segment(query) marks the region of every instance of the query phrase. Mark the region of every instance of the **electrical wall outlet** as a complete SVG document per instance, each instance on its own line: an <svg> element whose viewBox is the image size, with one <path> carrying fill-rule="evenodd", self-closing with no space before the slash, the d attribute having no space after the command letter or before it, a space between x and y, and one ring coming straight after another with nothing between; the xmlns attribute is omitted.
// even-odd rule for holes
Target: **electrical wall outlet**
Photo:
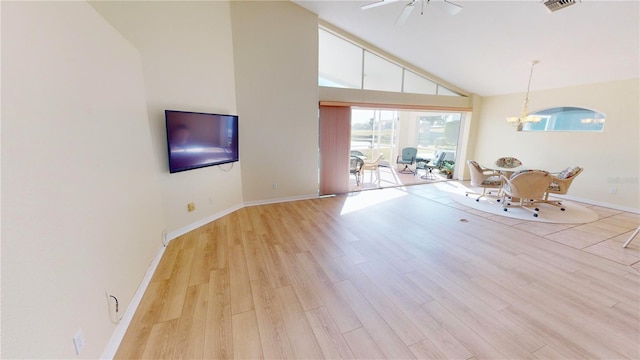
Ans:
<svg viewBox="0 0 640 360"><path fill-rule="evenodd" d="M191 202L187 204L187 208L189 212L191 212L195 210L195 203Z"/></svg>
<svg viewBox="0 0 640 360"><path fill-rule="evenodd" d="M85 341L84 336L81 329L76 334L73 338L73 342L75 350L77 355L81 355L80 354L83 349L85 345Z"/></svg>

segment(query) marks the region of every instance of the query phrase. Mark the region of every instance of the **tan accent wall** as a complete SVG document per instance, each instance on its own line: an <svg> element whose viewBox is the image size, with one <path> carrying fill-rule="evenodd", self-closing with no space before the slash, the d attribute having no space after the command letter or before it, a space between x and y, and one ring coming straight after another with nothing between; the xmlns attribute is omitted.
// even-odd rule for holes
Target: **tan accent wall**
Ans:
<svg viewBox="0 0 640 360"><path fill-rule="evenodd" d="M163 210L168 234L182 231L193 224L242 203L241 164L247 154L243 147L242 130L240 134L240 162L170 174L168 168L164 109L230 114L237 114L230 12L229 3L222 1L132 1L98 1L91 4L138 49L143 69L149 124L153 137L154 166L162 185ZM195 203L195 211L187 212L187 203ZM244 129L243 123L249 121L239 114L239 125Z"/></svg>
<svg viewBox="0 0 640 360"><path fill-rule="evenodd" d="M163 217L161 192L145 100L145 89L140 58L136 49L108 24L86 2L2 2L2 351L2 357L8 359L29 358L76 359L72 338L81 329L85 340L81 358L99 358L115 328L116 315L109 312L106 291L118 297L122 316L156 252L161 248Z"/></svg>
<svg viewBox="0 0 640 360"><path fill-rule="evenodd" d="M262 201L270 199L316 196L318 192L318 23L316 15L288 1L240 1L231 3L236 86L240 121L240 152L242 167L242 187L245 202Z"/></svg>

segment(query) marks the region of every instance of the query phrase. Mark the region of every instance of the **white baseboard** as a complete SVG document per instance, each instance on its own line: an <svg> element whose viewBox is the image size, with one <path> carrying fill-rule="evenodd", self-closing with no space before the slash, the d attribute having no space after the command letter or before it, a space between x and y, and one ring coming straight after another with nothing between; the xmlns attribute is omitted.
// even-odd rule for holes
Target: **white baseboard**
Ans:
<svg viewBox="0 0 640 360"><path fill-rule="evenodd" d="M591 205L609 208L611 209L640 214L640 209L636 208L623 206L604 202L596 201L589 199L577 197L569 195L553 195L549 197L560 199L565 199Z"/></svg>
<svg viewBox="0 0 640 360"><path fill-rule="evenodd" d="M167 239L172 240L176 238L211 222L224 216L229 214L242 208L244 205L240 204L224 210L207 217L199 220L195 222L177 230L171 232L167 234Z"/></svg>
<svg viewBox="0 0 640 360"><path fill-rule="evenodd" d="M163 255L166 248L165 246L161 246L156 255L149 265L141 282L129 305L127 307L122 317L112 335L100 359L113 359L129 326L136 311L148 286Z"/></svg>
<svg viewBox="0 0 640 360"><path fill-rule="evenodd" d="M315 193L314 195L305 195L293 197L271 199L255 201L245 202L243 203L243 207L255 206L260 205L273 204L277 203L295 201L302 200L315 199L321 197Z"/></svg>

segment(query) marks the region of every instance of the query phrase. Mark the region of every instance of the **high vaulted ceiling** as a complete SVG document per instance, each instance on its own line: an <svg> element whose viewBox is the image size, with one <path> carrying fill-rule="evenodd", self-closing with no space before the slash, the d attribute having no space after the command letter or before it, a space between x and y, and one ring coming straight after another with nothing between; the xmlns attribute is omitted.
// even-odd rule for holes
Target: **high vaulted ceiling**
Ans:
<svg viewBox="0 0 640 360"><path fill-rule="evenodd" d="M459 14L451 15L444 11L444 0L431 0L425 7L422 15L420 0L403 26L395 25L396 19L410 0L404 0L365 10L360 7L377 0L354 1L292 0L297 4L319 15L320 19L336 26L466 91L484 96L526 92L532 60L541 61L535 66L531 86L531 91L640 77L640 1L585 0L555 12L550 12L541 0L488 1L476 0L450 0L465 7Z"/></svg>

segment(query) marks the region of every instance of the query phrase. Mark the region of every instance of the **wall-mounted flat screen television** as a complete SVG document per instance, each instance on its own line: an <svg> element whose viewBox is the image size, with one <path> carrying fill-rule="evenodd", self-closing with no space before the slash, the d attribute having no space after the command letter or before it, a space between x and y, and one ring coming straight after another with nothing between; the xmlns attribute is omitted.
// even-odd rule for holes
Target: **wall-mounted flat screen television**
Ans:
<svg viewBox="0 0 640 360"><path fill-rule="evenodd" d="M238 115L232 115L166 110L165 112L169 167L170 173L174 173L189 170L239 161L238 140Z"/></svg>

